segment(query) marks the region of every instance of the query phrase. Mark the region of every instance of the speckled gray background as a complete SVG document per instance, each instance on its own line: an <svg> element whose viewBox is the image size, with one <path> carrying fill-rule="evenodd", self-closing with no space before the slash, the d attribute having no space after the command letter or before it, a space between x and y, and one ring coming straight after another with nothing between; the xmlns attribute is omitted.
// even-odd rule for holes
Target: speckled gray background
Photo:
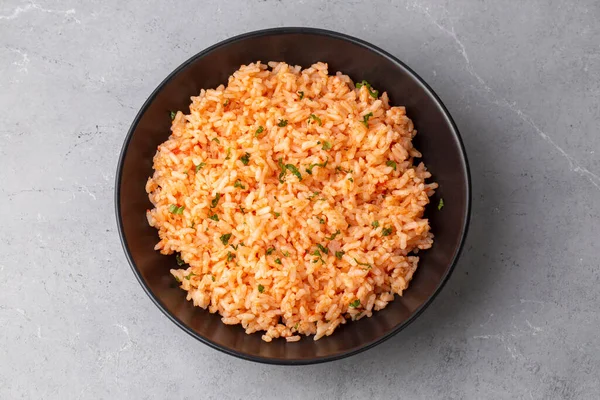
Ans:
<svg viewBox="0 0 600 400"><path fill-rule="evenodd" d="M451 1L172 1L0 1L0 399L37 399L166 399L392 399L595 399L600 397L600 135L600 3L595 0L505 2L473 0ZM116 231L113 208L113 180L119 149L135 113L156 85L185 59L213 43L246 31L285 25L322 27L354 35L380 46L407 62L437 91L453 115L463 135L473 174L473 219L465 251L448 285L428 310L414 324L393 339L365 353L338 362L298 368L260 365L232 358L200 344L169 322L145 295L127 265Z"/></svg>

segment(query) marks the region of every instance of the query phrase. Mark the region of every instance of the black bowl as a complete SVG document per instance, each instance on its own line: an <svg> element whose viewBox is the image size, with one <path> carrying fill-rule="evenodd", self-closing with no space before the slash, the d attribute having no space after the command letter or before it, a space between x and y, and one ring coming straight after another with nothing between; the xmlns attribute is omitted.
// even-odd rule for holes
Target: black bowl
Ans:
<svg viewBox="0 0 600 400"><path fill-rule="evenodd" d="M146 292L163 313L187 333L210 346L235 356L254 361L278 364L309 364L339 359L370 348L396 334L416 318L428 306L447 280L457 260L466 234L470 211L470 180L467 160L458 131L447 110L432 89L407 66L386 52L361 40L335 32L304 28L281 28L258 31L238 36L215 45L199 53L184 63L166 78L150 96L137 115L127 135L120 157L116 178L115 196L117 221L123 246L134 273ZM242 65L258 60L285 62L306 67L317 61L328 62L330 74L340 70L356 81L365 79L381 91L388 91L392 104L405 106L418 131L414 146L423 153L423 160L440 186L426 212L436 239L433 247L422 253L418 270L405 293L373 316L343 325L330 336L314 341L309 337L291 344L279 338L270 343L262 342L260 333L247 335L241 327L224 325L218 316L186 302L184 291L175 286L168 269L177 267L175 257L165 257L152 249L159 239L156 230L148 225L145 211L152 207L145 192L145 184L152 171L152 160L158 145L166 140L170 133L169 110L188 110L191 96L197 95L202 88L212 88L226 83L229 76ZM436 208L441 197L446 205L440 211Z"/></svg>

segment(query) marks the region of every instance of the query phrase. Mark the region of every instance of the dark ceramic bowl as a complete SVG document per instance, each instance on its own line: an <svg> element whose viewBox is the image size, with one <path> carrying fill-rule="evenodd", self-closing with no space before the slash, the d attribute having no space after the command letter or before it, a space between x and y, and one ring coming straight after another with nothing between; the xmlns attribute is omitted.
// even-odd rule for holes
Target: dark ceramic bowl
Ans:
<svg viewBox="0 0 600 400"><path fill-rule="evenodd" d="M232 355L254 361L276 364L309 364L339 359L370 348L399 332L423 312L446 282L457 260L466 234L470 211L470 179L466 156L458 131L447 110L432 89L408 67L393 56L364 41L338 33L316 29L300 28L278 28L248 33L219 43L199 53L184 63L166 78L150 96L137 115L127 135L120 157L116 178L115 196L117 221L124 250L135 275L146 292L162 312L183 330L205 344ZM211 88L227 83L228 77L242 65L257 61L285 61L305 68L318 61L328 62L330 74L340 70L356 81L365 79L381 91L387 91L393 105L404 105L418 132L414 145L423 155L423 160L440 186L426 212L435 240L433 247L422 253L419 267L408 289L385 309L374 313L373 317L343 325L330 336L314 342L310 336L292 344L280 339L267 343L262 341L260 332L248 336L240 326L226 326L219 317L186 301L184 291L175 286L168 269L176 268L175 256L165 257L152 249L159 239L156 230L148 225L145 210L152 208L144 187L152 171L152 161L158 145L166 140L170 133L169 110L188 110L191 96L197 95L202 88ZM436 208L441 197L445 205L441 211Z"/></svg>

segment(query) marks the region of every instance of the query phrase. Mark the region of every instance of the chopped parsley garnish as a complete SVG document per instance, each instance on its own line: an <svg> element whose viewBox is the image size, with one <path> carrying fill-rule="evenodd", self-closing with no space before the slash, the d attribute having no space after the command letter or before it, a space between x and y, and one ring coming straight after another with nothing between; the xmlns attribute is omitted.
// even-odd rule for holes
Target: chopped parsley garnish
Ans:
<svg viewBox="0 0 600 400"><path fill-rule="evenodd" d="M309 118L308 119L309 124L311 120L317 121L319 124L319 126L322 126L322 123L321 119L314 114L310 114Z"/></svg>
<svg viewBox="0 0 600 400"><path fill-rule="evenodd" d="M170 115L171 120L174 120L176 116L176 112L172 111L171 110Z"/></svg>
<svg viewBox="0 0 600 400"><path fill-rule="evenodd" d="M444 207L444 203L443 198L440 198L440 200L437 207L438 209L438 211L442 209Z"/></svg>
<svg viewBox="0 0 600 400"><path fill-rule="evenodd" d="M195 226L195 221L192 221L192 225L191 223L190 228L192 228L192 230Z"/></svg>
<svg viewBox="0 0 600 400"><path fill-rule="evenodd" d="M223 104L225 107L229 105L230 101L230 99L226 99L224 103Z"/></svg>
<svg viewBox="0 0 600 400"><path fill-rule="evenodd" d="M392 160L388 160L386 163L386 165L392 167L395 172L397 167L397 166L396 162Z"/></svg>
<svg viewBox="0 0 600 400"><path fill-rule="evenodd" d="M206 163L202 162L201 163L195 166L195 172L197 172L205 166L206 166Z"/></svg>
<svg viewBox="0 0 600 400"><path fill-rule="evenodd" d="M273 215L274 215L276 219L277 218L282 214L278 212L274 212Z"/></svg>
<svg viewBox="0 0 600 400"><path fill-rule="evenodd" d="M359 262L356 258L353 258L356 263L361 266L365 266L370 269L371 268L373 267L370 264L366 263Z"/></svg>
<svg viewBox="0 0 600 400"><path fill-rule="evenodd" d="M307 198L310 200L312 200L312 199L320 194L319 192L313 192L313 194Z"/></svg>
<svg viewBox="0 0 600 400"><path fill-rule="evenodd" d="M246 213L244 208L241 206L239 207L241 212L243 213L241 214L245 214Z"/></svg>
<svg viewBox="0 0 600 400"><path fill-rule="evenodd" d="M352 182L353 184L354 180L351 176L349 179L348 177L348 181Z"/></svg>
<svg viewBox="0 0 600 400"><path fill-rule="evenodd" d="M344 251L336 251L335 253L335 257L340 260L342 259L342 258L345 253Z"/></svg>
<svg viewBox="0 0 600 400"><path fill-rule="evenodd" d="M264 130L263 126L259 126L256 130L254 136L256 137L260 136L258 135L264 131Z"/></svg>
<svg viewBox="0 0 600 400"><path fill-rule="evenodd" d="M220 199L221 195L222 194L218 193L214 196L216 197L211 201L211 208L215 208L217 206Z"/></svg>
<svg viewBox="0 0 600 400"><path fill-rule="evenodd" d="M237 245L230 244L231 247L235 250L237 250L239 246L243 246L242 247L246 245L242 242L241 242Z"/></svg>
<svg viewBox="0 0 600 400"><path fill-rule="evenodd" d="M342 167L338 165L337 167L336 165L336 171L339 172L346 173L346 174L354 172L351 170L346 170L342 168Z"/></svg>
<svg viewBox="0 0 600 400"><path fill-rule="evenodd" d="M278 162L279 165L281 169L281 171L279 175L279 179L280 183L284 183L283 179L285 175L288 170L297 177L300 182L302 180L302 176L297 167L292 164L286 164L284 165L281 158L280 158Z"/></svg>
<svg viewBox="0 0 600 400"><path fill-rule="evenodd" d="M333 240L337 237L336 236L340 234L340 232L338 229L337 231L330 236L331 237L327 237L325 238L329 240Z"/></svg>
<svg viewBox="0 0 600 400"><path fill-rule="evenodd" d="M359 89L363 86L365 86L367 89L369 93L373 98L377 98L378 96L378 92L377 90L373 90L371 85L365 80L364 80L361 82L356 84L356 88Z"/></svg>
<svg viewBox="0 0 600 400"><path fill-rule="evenodd" d="M191 277L194 276L198 276L195 273L191 272L189 272L191 273L186 276L184 276L185 279L190 280Z"/></svg>
<svg viewBox="0 0 600 400"><path fill-rule="evenodd" d="M261 293L265 292L264 291L264 286L261 284L259 284L258 287L258 291Z"/></svg>
<svg viewBox="0 0 600 400"><path fill-rule="evenodd" d="M275 250L275 248L273 247L271 247L266 250L266 255L271 255Z"/></svg>
<svg viewBox="0 0 600 400"><path fill-rule="evenodd" d="M350 303L349 302L350 307L355 308L359 307L360 305L361 304L359 299L355 300Z"/></svg>
<svg viewBox="0 0 600 400"><path fill-rule="evenodd" d="M231 157L231 148L230 146L227 150L227 154L225 160L229 160Z"/></svg>
<svg viewBox="0 0 600 400"><path fill-rule="evenodd" d="M181 266L185 264L185 263L182 259L179 253L177 254L176 255L176 260L178 265Z"/></svg>
<svg viewBox="0 0 600 400"><path fill-rule="evenodd" d="M299 93L300 97L299 99L302 100L304 97L304 92L302 91L297 92Z"/></svg>
<svg viewBox="0 0 600 400"><path fill-rule="evenodd" d="M319 223L321 224L325 224L325 220L323 218L319 218Z"/></svg>
<svg viewBox="0 0 600 400"><path fill-rule="evenodd" d="M368 126L368 122L369 118L373 116L373 113L371 112L367 113L369 114L364 115L363 120L361 121L367 128Z"/></svg>
<svg viewBox="0 0 600 400"><path fill-rule="evenodd" d="M323 144L322 149L325 150L330 150L332 148L332 144L330 142L326 141L324 141Z"/></svg>
<svg viewBox="0 0 600 400"><path fill-rule="evenodd" d="M223 245L227 245L232 235L231 233L227 233L229 234L224 234L220 236L220 239L223 244Z"/></svg>
<svg viewBox="0 0 600 400"><path fill-rule="evenodd" d="M325 263L323 259L322 258L321 252L319 250L315 250L313 253L309 253L312 255L318 257L317 259L313 260L313 263L315 263L319 261L320 260L323 264Z"/></svg>
<svg viewBox="0 0 600 400"><path fill-rule="evenodd" d="M230 252L228 252L227 256L227 260L228 262L233 260L236 256L236 255Z"/></svg>
<svg viewBox="0 0 600 400"><path fill-rule="evenodd" d="M278 258L273 261L277 264L281 265L282 263L280 259Z"/></svg>
<svg viewBox="0 0 600 400"><path fill-rule="evenodd" d="M245 187L241 182L239 179L234 182L234 188L238 188L245 189Z"/></svg>
<svg viewBox="0 0 600 400"><path fill-rule="evenodd" d="M287 126L288 122L287 120L281 119L280 119L277 125L280 127L283 127Z"/></svg>
<svg viewBox="0 0 600 400"><path fill-rule="evenodd" d="M373 226L371 227L378 228L380 226L379 221L375 220L376 221L373 221L371 225Z"/></svg>
<svg viewBox="0 0 600 400"><path fill-rule="evenodd" d="M249 164L250 154L246 152L245 155L240 158L243 164L247 166Z"/></svg>
<svg viewBox="0 0 600 400"><path fill-rule="evenodd" d="M210 219L214 221L217 221L218 223L219 219L219 218L217 214L214 214L214 215L207 217Z"/></svg>
<svg viewBox="0 0 600 400"><path fill-rule="evenodd" d="M210 275L213 282L215 282L216 279L214 275Z"/></svg>
<svg viewBox="0 0 600 400"><path fill-rule="evenodd" d="M330 253L329 252L329 250L325 247L320 244L316 244L316 245L319 249L321 251L326 254Z"/></svg>
<svg viewBox="0 0 600 400"><path fill-rule="evenodd" d="M383 237L391 235L393 232L393 228L391 227L386 227L388 228L383 228L381 232Z"/></svg>
<svg viewBox="0 0 600 400"><path fill-rule="evenodd" d="M182 282L179 277L175 276L174 275L175 280L180 283Z"/></svg>
<svg viewBox="0 0 600 400"><path fill-rule="evenodd" d="M211 139L212 141L216 141L215 142L220 144L220 140L219 139L215 137L216 138Z"/></svg>
<svg viewBox="0 0 600 400"><path fill-rule="evenodd" d="M289 257L289 255L290 255L288 251L283 251L282 253L285 257Z"/></svg>
<svg viewBox="0 0 600 400"><path fill-rule="evenodd" d="M312 172L313 168L317 166L322 167L326 167L328 162L328 158L324 163L318 163L310 164L308 168L305 169L308 174L311 175L312 175Z"/></svg>
<svg viewBox="0 0 600 400"><path fill-rule="evenodd" d="M179 206L172 204L169 207L169 211L174 214L182 215L185 208L185 206Z"/></svg>

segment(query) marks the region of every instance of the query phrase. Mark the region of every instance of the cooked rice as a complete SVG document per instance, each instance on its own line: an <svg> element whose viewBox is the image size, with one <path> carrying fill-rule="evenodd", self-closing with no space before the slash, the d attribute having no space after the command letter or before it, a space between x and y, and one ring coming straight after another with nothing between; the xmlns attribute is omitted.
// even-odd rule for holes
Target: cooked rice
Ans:
<svg viewBox="0 0 600 400"><path fill-rule="evenodd" d="M415 252L432 247L433 237L423 211L438 184L424 182L430 175L423 164L413 165L413 159L422 156L411 144L416 132L403 107L391 107L386 92L379 96L366 84L357 89L349 77L340 73L330 77L326 63L317 63L306 69L277 62L256 63L242 67L229 78L228 85L203 91L192 99L188 116L178 111L174 118L169 139L158 147L154 160L154 174L145 187L155 208L146 212L150 225L158 229L160 240L155 249L166 255L179 251L182 268L170 270L195 305L220 314L224 324L241 324L248 334L264 330L263 341L281 337L294 342L302 335L314 335L314 341L333 332L340 324L370 316L406 289L420 261Z"/></svg>

